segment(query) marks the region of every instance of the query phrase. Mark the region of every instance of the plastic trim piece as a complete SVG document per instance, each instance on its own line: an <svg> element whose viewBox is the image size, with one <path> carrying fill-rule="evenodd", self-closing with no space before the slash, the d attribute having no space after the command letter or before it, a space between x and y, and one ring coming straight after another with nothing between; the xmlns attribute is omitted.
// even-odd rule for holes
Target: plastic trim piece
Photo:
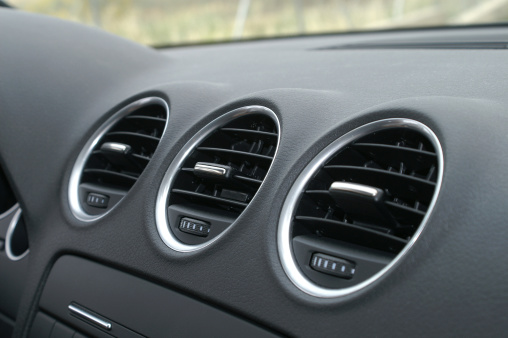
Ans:
<svg viewBox="0 0 508 338"><path fill-rule="evenodd" d="M236 109L225 114L217 118L208 124L193 136L176 156L166 172L160 186L157 196L155 211L156 224L159 235L165 244L170 248L179 252L192 252L203 248L211 244L223 235L227 230L209 241L205 243L197 245L190 245L184 244L177 239L170 229L167 217L167 209L170 189L178 172L187 158L203 140L218 128L237 118L250 114L264 114L275 120L278 132L277 145L273 159L276 157L280 140L280 124L277 116L271 109L261 106L254 105ZM272 166L270 166L265 178L270 172ZM263 182L259 189L263 186Z"/></svg>
<svg viewBox="0 0 508 338"><path fill-rule="evenodd" d="M69 203L72 214L79 220L85 222L89 222L97 220L105 216L118 205L118 204L103 214L97 215L91 215L85 212L80 203L79 196L79 186L84 167L93 149L104 135L106 134L111 127L125 116L145 106L156 104L165 108L167 116L163 134L161 135L161 139L166 131L169 119L169 107L166 101L158 97L148 97L136 101L124 107L112 116L102 125L98 129L87 142L78 156L72 170L69 183L68 194Z"/></svg>
<svg viewBox="0 0 508 338"><path fill-rule="evenodd" d="M419 237L427 223L436 202L442 182L444 161L442 148L438 139L431 129L418 121L400 118L395 118L376 121L357 128L347 133L332 143L319 153L307 166L298 177L289 192L284 202L278 226L277 243L282 266L286 274L294 285L304 292L312 296L323 298L331 298L345 296L358 291L373 283L395 266L408 252ZM409 242L404 248L387 266L370 278L354 286L340 289L332 289L319 286L309 280L301 271L297 264L292 252L291 237L293 220L297 205L307 183L314 175L338 150L357 139L373 132L389 128L406 128L418 131L427 136L435 148L438 165L437 180L434 194L426 214L417 230Z"/></svg>
<svg viewBox="0 0 508 338"><path fill-rule="evenodd" d="M16 204L17 208L17 209L13 217L10 222L6 233L5 244L5 251L8 258L12 261L16 261L20 260L26 256L29 252L30 250L29 249L25 250L22 254L18 255L16 255L12 252L11 243L13 234L16 227L20 218L22 213L22 209L21 208L20 209L18 204Z"/></svg>

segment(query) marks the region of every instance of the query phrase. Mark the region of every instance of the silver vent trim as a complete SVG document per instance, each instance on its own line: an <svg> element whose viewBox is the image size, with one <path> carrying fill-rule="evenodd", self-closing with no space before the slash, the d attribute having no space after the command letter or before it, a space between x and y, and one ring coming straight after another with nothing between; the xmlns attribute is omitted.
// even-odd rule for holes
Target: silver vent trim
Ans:
<svg viewBox="0 0 508 338"><path fill-rule="evenodd" d="M175 236L170 229L167 217L167 210L169 199L169 193L173 183L173 180L182 166L186 158L193 152L196 147L218 128L237 118L250 114L263 114L269 116L274 120L278 130L277 147L274 156L274 161L277 154L280 140L280 124L277 116L271 109L261 106L254 105L236 109L225 114L215 119L199 131L193 136L176 156L166 172L160 186L157 196L155 211L156 224L158 232L165 245L174 250L180 252L191 252L199 250L213 243L228 231L227 229L219 235L211 240L202 244L196 245L190 245L180 242ZM269 175L272 165L271 165L266 175ZM263 188L264 182L262 182L259 189Z"/></svg>
<svg viewBox="0 0 508 338"><path fill-rule="evenodd" d="M277 242L278 250L282 266L286 274L294 285L304 292L312 296L323 298L334 298L348 295L358 291L372 284L400 262L403 257L407 254L423 231L431 215L441 187L443 172L444 161L442 149L439 140L432 130L425 125L415 120L398 118L377 121L364 125L349 132L332 143L319 153L307 166L298 177L288 194L283 205L278 225ZM361 283L347 288L337 289L325 288L317 285L304 276L297 264L293 255L291 242L292 222L300 196L308 182L324 163L332 157L338 150L356 140L373 132L395 127L412 129L420 132L429 138L436 151L438 167L436 188L427 212L420 225L409 242L399 254L385 267L375 275Z"/></svg>
<svg viewBox="0 0 508 338"><path fill-rule="evenodd" d="M113 210L116 206L104 213L99 215L91 215L85 212L81 206L79 199L79 186L84 167L92 151L100 140L108 131L113 126L124 117L137 110L145 106L156 104L165 108L167 117L164 131L161 137L163 136L168 124L169 116L169 107L166 101L158 97L148 97L136 101L126 106L113 115L104 123L100 126L87 142L78 156L71 172L68 191L68 196L70 208L73 215L79 220L85 222L91 222L99 219L103 217Z"/></svg>
<svg viewBox="0 0 508 338"><path fill-rule="evenodd" d="M13 253L12 246L12 237L14 233L16 226L17 226L22 214L22 210L19 206L19 203L9 210L11 212L15 210L13 217L10 222L6 233L5 244L5 252L7 257L12 261L16 261L20 260L25 257L29 253L29 249L25 250L22 254L16 255Z"/></svg>

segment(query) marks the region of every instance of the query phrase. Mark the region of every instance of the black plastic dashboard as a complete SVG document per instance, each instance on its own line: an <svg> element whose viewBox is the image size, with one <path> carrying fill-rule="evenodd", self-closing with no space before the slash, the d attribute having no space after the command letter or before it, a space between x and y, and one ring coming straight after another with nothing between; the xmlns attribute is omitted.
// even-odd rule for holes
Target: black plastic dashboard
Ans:
<svg viewBox="0 0 508 338"><path fill-rule="evenodd" d="M94 29L46 17L10 10L0 10L0 164L22 209L28 235L30 253L22 259L13 263L0 251L0 322L16 336L28 336L39 308L79 331L94 336L84 327L77 327L52 303L45 285L52 289L52 266L61 268L72 259L98 263L98 271L114 269L119 291L123 278L140 280L189 300L158 305L162 311L187 311L188 302L219 311L212 324L227 328L227 318L251 328L250 335L265 333L286 336L503 336L508 326L505 316L508 310L506 201L508 196L508 181L505 174L508 163L508 56L506 49L474 48L352 48L356 44L420 42L507 42L508 29L504 27L417 30L308 37L162 49L144 47ZM444 158L442 186L425 229L408 254L394 268L367 287L344 297L321 298L308 295L292 284L282 268L277 247L277 231L283 203L297 177L319 152L344 134L373 121L397 118L416 120L431 128L441 143ZM280 139L276 156L262 186L247 208L227 231L209 246L195 252L178 252L166 246L157 232L155 214L158 190L169 166L185 144L207 124L231 110L256 104L273 110L280 123ZM73 165L81 149L97 128L122 107L144 97L160 97L170 105L167 128L149 164L129 193L111 212L94 222L81 222L73 216L68 203L68 185ZM140 334L154 336L210 334L209 322L189 319L188 325L197 331L154 331ZM138 327L133 316L126 315L122 326ZM128 293L117 293L117 299L131 299ZM242 330L232 324L230 336Z"/></svg>

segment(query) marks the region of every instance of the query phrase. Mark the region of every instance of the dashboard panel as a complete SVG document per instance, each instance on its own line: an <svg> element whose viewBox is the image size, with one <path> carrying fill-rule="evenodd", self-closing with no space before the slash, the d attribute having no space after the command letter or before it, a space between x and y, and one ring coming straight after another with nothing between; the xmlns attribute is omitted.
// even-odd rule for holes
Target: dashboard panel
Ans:
<svg viewBox="0 0 508 338"><path fill-rule="evenodd" d="M508 309L506 215L508 143L508 72L505 49L487 47L477 42L507 43L508 28L501 26L394 31L315 36L160 49L141 46L93 28L14 10L0 9L0 166L22 212L30 252L17 262L9 259L4 249L0 253L0 326L2 335L29 336L40 312L60 323L59 330L98 337L96 324L86 319L76 322L68 307L73 301L91 314L120 324L142 336L192 336L214 332L231 336L248 326L250 335L311 336L502 336L508 327L503 315ZM277 244L279 221L286 198L302 171L330 144L359 127L386 119L409 119L427 126L439 140L443 155L442 183L423 231L406 255L375 281L351 294L326 298L308 294L293 283L284 270ZM165 244L157 228L156 212L160 188L168 169L193 137L209 124L232 111L249 106L261 106L272 111L280 124L277 152L261 185L244 210L211 244L190 252L176 251ZM103 217L87 222L75 218L69 203L69 181L79 153L102 125L124 107L148 96L164 100L169 108L166 130L144 171L123 199ZM157 303L163 315L144 332L140 315L154 311L147 303L134 308L136 292L121 291L133 279L143 288L153 287L182 301ZM187 320L191 331L170 328L176 312L192 313L193 305L215 314L212 320ZM73 288L64 289L61 285L80 283L74 277L88 268L95 272L88 274L90 298L72 294ZM8 212L0 217L0 238L6 240ZM120 315L111 310L124 304L132 305ZM450 48L451 43L461 43L462 48ZM110 301L93 303L94 298ZM412 48L402 48L411 41Z"/></svg>

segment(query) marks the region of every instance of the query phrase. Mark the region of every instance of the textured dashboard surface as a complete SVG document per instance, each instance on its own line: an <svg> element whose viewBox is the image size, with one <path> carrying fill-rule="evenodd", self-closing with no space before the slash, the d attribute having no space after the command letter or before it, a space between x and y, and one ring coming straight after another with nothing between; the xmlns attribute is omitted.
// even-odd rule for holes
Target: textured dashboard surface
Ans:
<svg viewBox="0 0 508 338"><path fill-rule="evenodd" d="M501 336L508 328L504 315L508 311L506 202L508 195L506 168L508 164L508 71L506 50L322 50L318 48L383 39L497 39L508 36L507 27L374 33L301 38L152 50L91 28L12 10L0 10L0 163L9 178L24 213L30 241L27 278L16 321L15 335L26 334L52 263L61 255L70 253L100 262L185 294L289 336L399 336L418 335L451 336ZM369 121L403 116L417 120L433 128L443 147L445 163L442 188L435 209L421 238L397 268L369 288L346 298L324 300L311 297L294 288L283 272L276 249L276 227L282 203L297 175L320 150L343 134ZM281 123L281 138L277 156L263 186L244 213L220 239L201 252L181 254L167 248L156 233L154 217L156 193L166 169L183 145L203 126L226 111L249 104L263 105L275 111ZM82 146L98 126L123 105L148 95L164 97L171 104L168 128L153 159L127 197L113 211L100 220L87 225L75 219L69 210L67 192L70 170Z"/></svg>

